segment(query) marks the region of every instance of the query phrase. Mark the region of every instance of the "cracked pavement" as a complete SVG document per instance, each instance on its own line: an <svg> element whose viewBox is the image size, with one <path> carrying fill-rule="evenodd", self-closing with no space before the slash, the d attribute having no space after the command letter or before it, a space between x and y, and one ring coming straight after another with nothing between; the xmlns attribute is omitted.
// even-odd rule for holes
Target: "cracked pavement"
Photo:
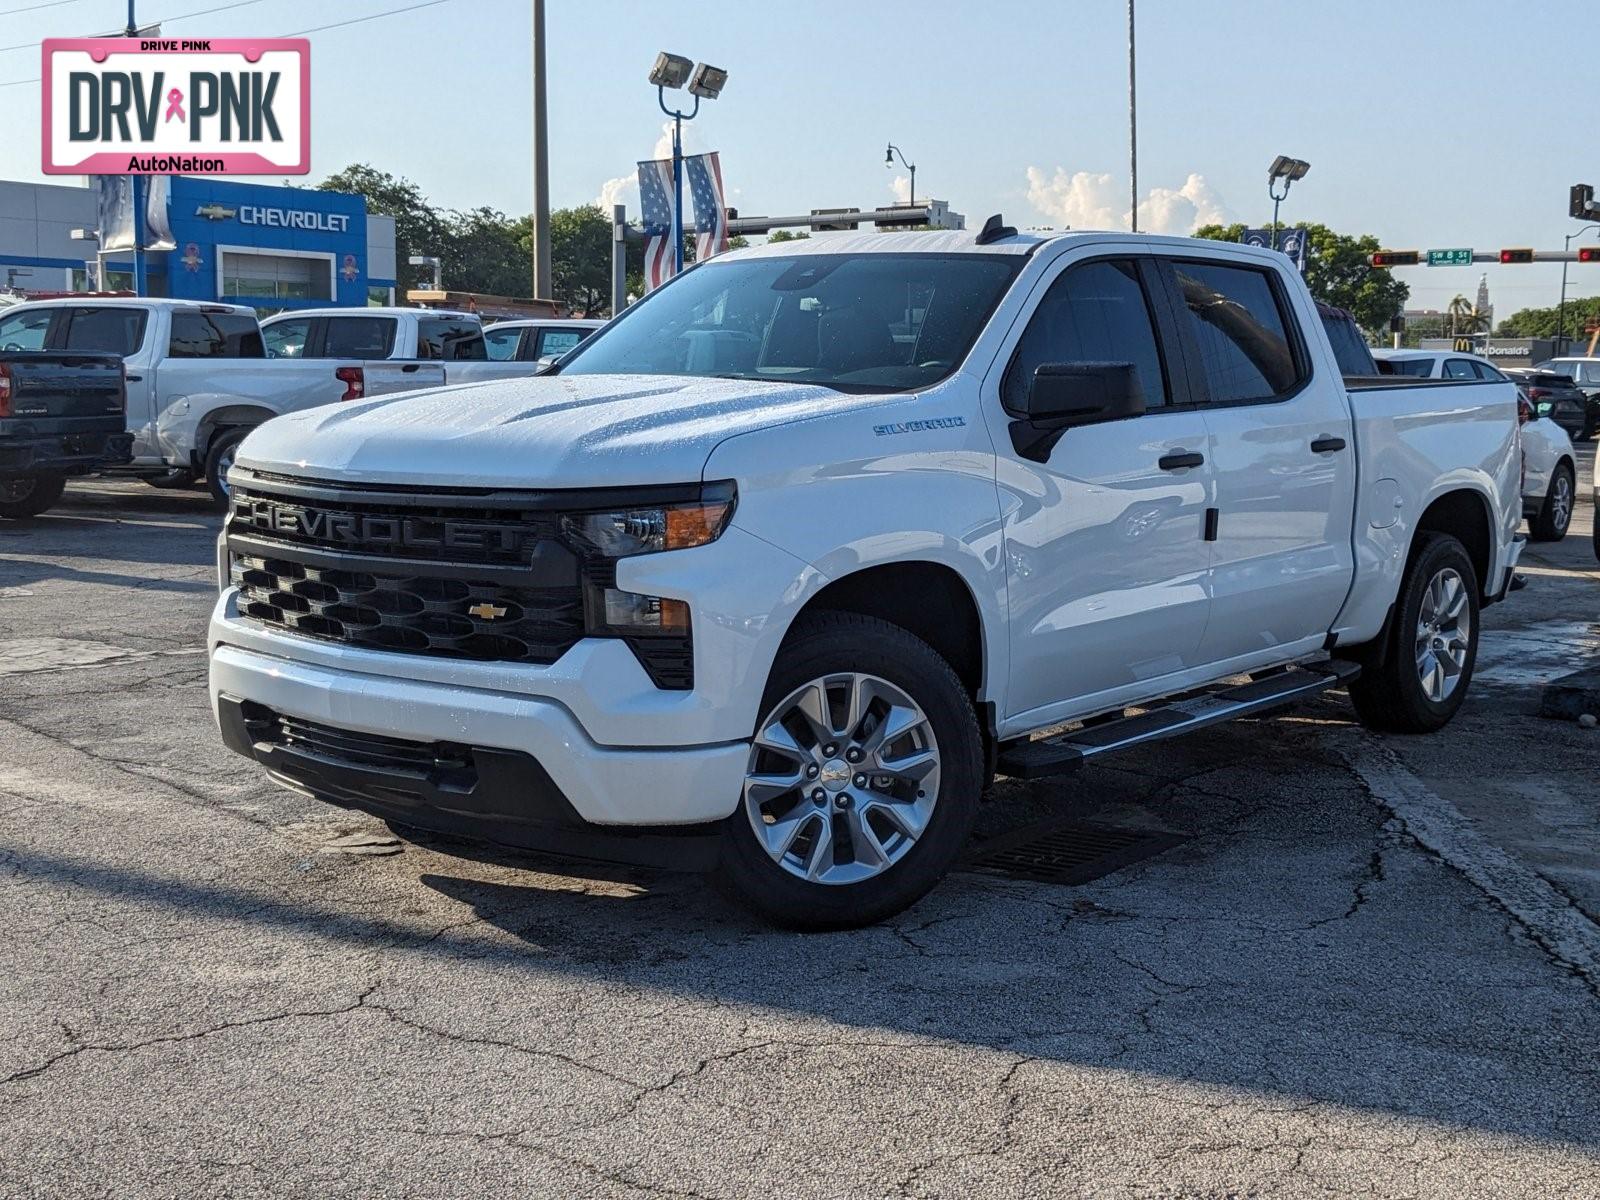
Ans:
<svg viewBox="0 0 1600 1200"><path fill-rule="evenodd" d="M428 840L386 857L324 852L335 839L385 827L275 787L223 749L210 723L200 643L213 592L214 528L199 495L96 481L74 484L58 512L0 533L0 1196L889 1197L1600 1196L1600 734L1536 717L1539 680L1591 653L1600 577L1588 545L1588 505L1565 544L1528 551L1530 588L1485 615L1484 672L1458 722L1433 739L1376 739L1356 728L1341 697L1131 754L1065 779L997 784L980 838L1063 813L1185 837L1168 852L1078 888L961 872L896 922L848 934L774 933L730 909L697 878L622 869L584 876L561 864Z"/></svg>

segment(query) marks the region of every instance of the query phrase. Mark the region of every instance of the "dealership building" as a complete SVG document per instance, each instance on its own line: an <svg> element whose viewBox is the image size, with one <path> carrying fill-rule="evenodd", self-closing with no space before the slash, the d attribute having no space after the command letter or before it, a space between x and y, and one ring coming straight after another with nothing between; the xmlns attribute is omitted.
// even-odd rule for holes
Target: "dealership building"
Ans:
<svg viewBox="0 0 1600 1200"><path fill-rule="evenodd" d="M246 304L265 311L326 305L356 306L394 302L396 272L394 219L368 213L362 196L283 186L268 186L205 177L173 176L167 213L173 249L146 252L149 295ZM89 290L97 244L72 238L73 229L94 230L99 216L95 188L0 181L0 286L28 293ZM109 288L132 289L133 261L130 250L107 253L106 281Z"/></svg>

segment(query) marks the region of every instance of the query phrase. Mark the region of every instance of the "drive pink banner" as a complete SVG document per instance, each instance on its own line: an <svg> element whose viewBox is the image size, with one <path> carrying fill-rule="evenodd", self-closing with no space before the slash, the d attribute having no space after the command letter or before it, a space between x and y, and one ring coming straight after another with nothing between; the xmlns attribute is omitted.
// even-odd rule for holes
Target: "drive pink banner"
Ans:
<svg viewBox="0 0 1600 1200"><path fill-rule="evenodd" d="M45 174L307 174L310 170L310 48L306 39L55 38L43 41L42 151Z"/></svg>

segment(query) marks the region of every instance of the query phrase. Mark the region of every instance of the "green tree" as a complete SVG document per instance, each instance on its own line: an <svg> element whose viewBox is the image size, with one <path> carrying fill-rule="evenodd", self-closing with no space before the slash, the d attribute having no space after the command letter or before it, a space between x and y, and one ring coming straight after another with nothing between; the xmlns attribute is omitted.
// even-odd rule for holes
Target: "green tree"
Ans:
<svg viewBox="0 0 1600 1200"><path fill-rule="evenodd" d="M360 163L350 165L319 183L316 189L365 196L367 212L394 218L396 229L396 263L397 291L402 298L405 290L431 280L431 268L409 266L408 259L414 255L444 256L447 226L443 215L427 201L418 187L408 179L380 171L368 164Z"/></svg>
<svg viewBox="0 0 1600 1200"><path fill-rule="evenodd" d="M1373 269L1366 257L1382 247L1373 235L1350 236L1338 233L1319 223L1301 224L1307 232L1309 247L1305 277L1310 291L1317 300L1349 310L1363 330L1375 338L1386 334L1390 320L1402 310L1410 290L1386 269ZM1225 226L1213 224L1197 228L1194 237L1239 243L1246 227L1239 223Z"/></svg>
<svg viewBox="0 0 1600 1200"><path fill-rule="evenodd" d="M507 296L526 295L531 289L531 256L527 251L527 217L517 222L489 206L445 213L445 234L441 256L443 281L449 289Z"/></svg>
<svg viewBox="0 0 1600 1200"><path fill-rule="evenodd" d="M1554 337L1562 326L1558 306L1530 308L1513 313L1499 324L1496 331L1500 336L1519 337ZM1567 336L1582 340L1585 336L1586 326L1600 324L1600 297L1569 298L1565 306L1564 332Z"/></svg>
<svg viewBox="0 0 1600 1200"><path fill-rule="evenodd" d="M552 211L550 222L552 279L556 297L575 313L581 312L593 316L610 311L612 228L610 217L596 204Z"/></svg>
<svg viewBox="0 0 1600 1200"><path fill-rule="evenodd" d="M1449 302L1447 308L1452 336L1459 334L1470 335L1486 331L1490 321L1488 314L1477 309L1475 305L1459 294Z"/></svg>
<svg viewBox="0 0 1600 1200"><path fill-rule="evenodd" d="M809 239L811 235L808 231L802 230L798 231L780 228L772 231L767 238L768 243L779 243L788 241Z"/></svg>

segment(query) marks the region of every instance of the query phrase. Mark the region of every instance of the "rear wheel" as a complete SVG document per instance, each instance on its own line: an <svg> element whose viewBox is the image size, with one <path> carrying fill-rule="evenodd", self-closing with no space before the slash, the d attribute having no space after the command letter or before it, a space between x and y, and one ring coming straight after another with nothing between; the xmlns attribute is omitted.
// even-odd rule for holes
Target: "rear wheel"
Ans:
<svg viewBox="0 0 1600 1200"><path fill-rule="evenodd" d="M212 498L214 508L218 511L226 511L230 501L230 492L226 474L233 464L238 446L251 431L249 427L228 429L218 432L213 438L207 450L206 461L207 486Z"/></svg>
<svg viewBox="0 0 1600 1200"><path fill-rule="evenodd" d="M63 494L66 480L60 476L0 479L0 518L13 519L23 519L39 515L54 505Z"/></svg>
<svg viewBox="0 0 1600 1200"><path fill-rule="evenodd" d="M1569 465L1561 462L1553 473L1546 497L1540 511L1530 522L1531 540L1542 542L1559 541L1565 537L1573 514L1575 491L1575 473Z"/></svg>
<svg viewBox="0 0 1600 1200"><path fill-rule="evenodd" d="M1478 640L1478 587L1474 565L1460 541L1446 533L1421 534L1397 601L1389 644L1382 665L1368 665L1350 687L1350 694L1361 722L1371 728L1391 732L1418 733L1435 731L1449 722L1464 701L1474 667Z"/></svg>
<svg viewBox="0 0 1600 1200"><path fill-rule="evenodd" d="M953 864L971 830L982 780L981 740L973 704L950 665L922 640L887 622L854 614L826 613L805 620L786 641L769 679L738 809L724 827L720 880L736 899L776 924L799 929L838 929L870 924L907 908L931 889Z"/></svg>

